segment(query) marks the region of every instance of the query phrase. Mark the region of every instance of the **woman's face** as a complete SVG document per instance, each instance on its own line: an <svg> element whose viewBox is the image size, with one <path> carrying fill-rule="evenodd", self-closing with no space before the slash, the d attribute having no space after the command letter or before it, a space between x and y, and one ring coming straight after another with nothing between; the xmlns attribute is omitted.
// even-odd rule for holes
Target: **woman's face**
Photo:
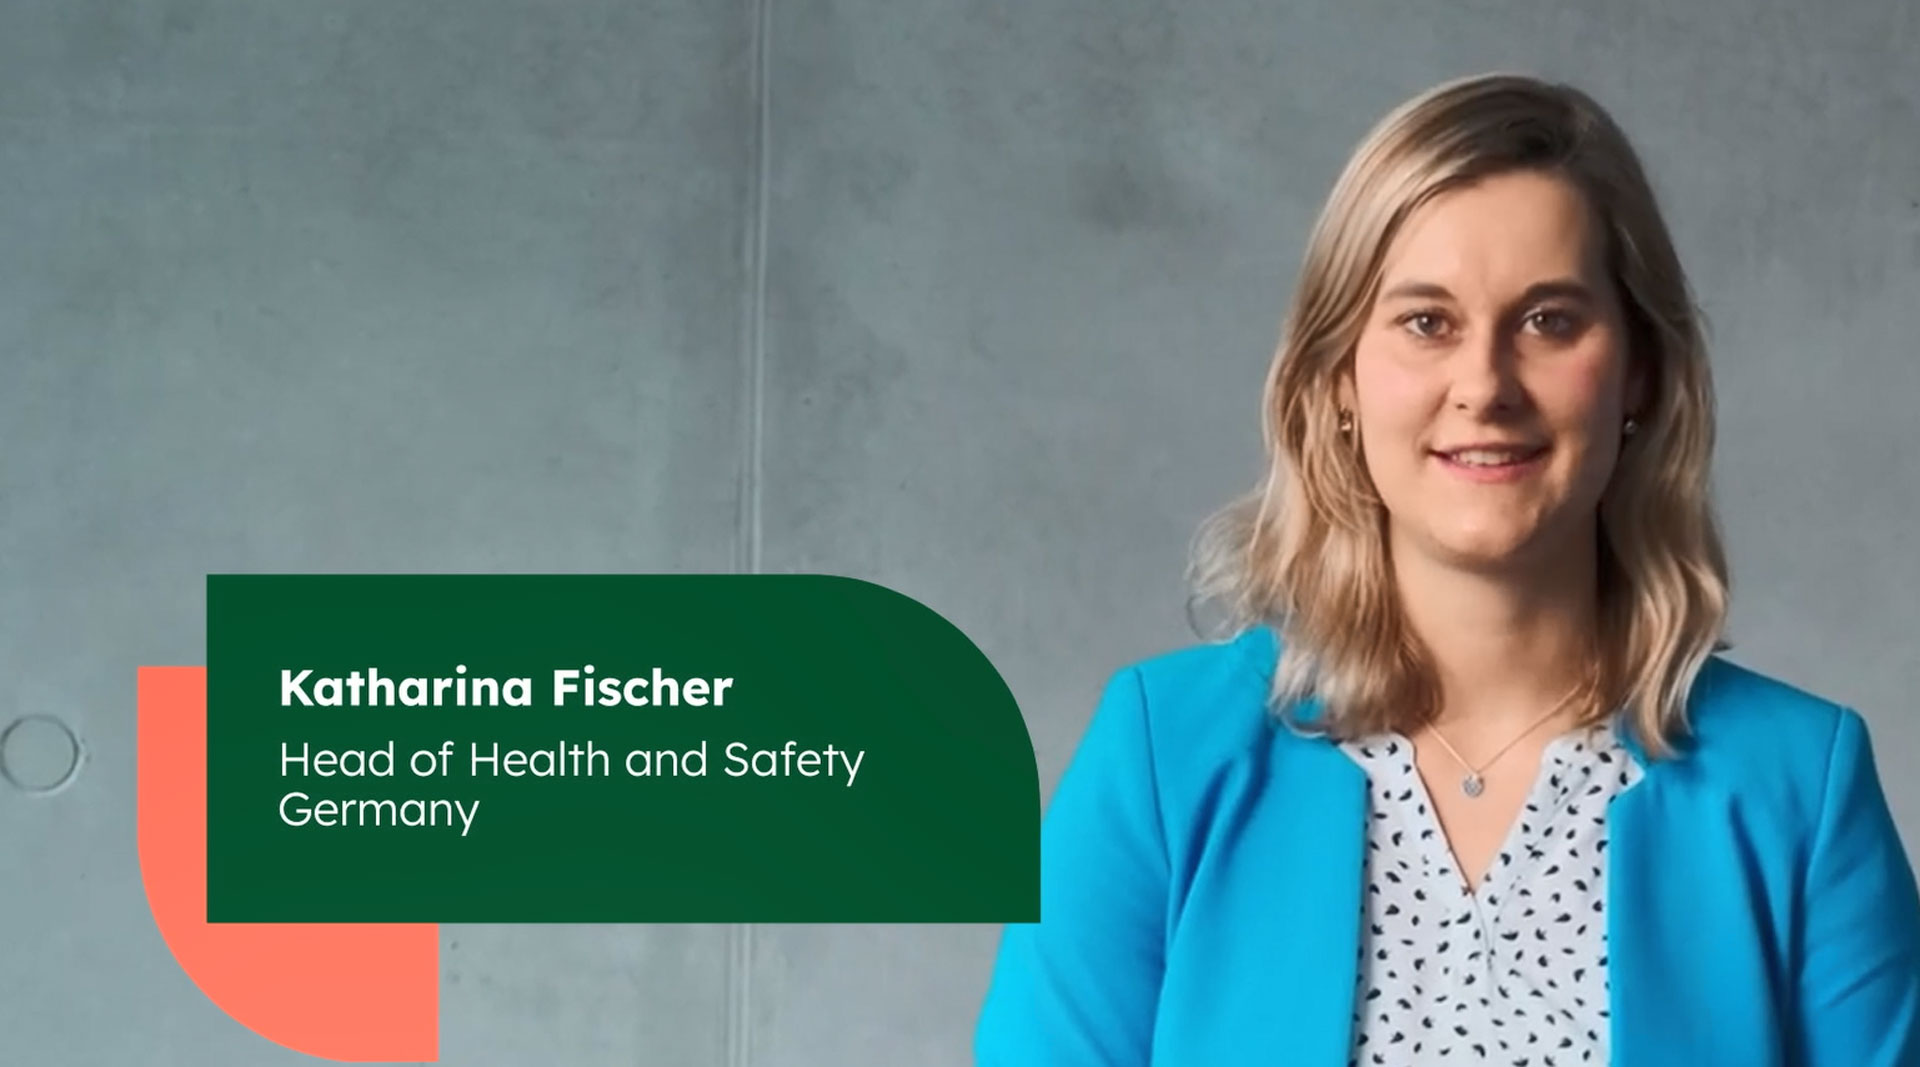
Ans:
<svg viewBox="0 0 1920 1067"><path fill-rule="evenodd" d="M1390 541L1397 559L1409 551L1448 565L1483 571L1551 558L1590 534L1600 496L1616 462L1630 389L1623 312L1604 269L1604 237L1577 187L1551 174L1520 172L1496 176L1434 198L1410 217L1388 250L1378 291L1341 390L1343 406L1352 411L1368 470L1389 514Z"/></svg>

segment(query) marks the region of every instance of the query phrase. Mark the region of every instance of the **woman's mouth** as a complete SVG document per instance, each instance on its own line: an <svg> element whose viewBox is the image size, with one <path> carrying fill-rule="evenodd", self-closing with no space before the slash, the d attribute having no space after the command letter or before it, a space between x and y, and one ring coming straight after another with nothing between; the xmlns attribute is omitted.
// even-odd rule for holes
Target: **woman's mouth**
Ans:
<svg viewBox="0 0 1920 1067"><path fill-rule="evenodd" d="M1548 451L1547 447L1503 446L1499 447L1474 447L1433 453L1435 459L1450 472L1473 481L1510 481L1528 475L1539 468Z"/></svg>

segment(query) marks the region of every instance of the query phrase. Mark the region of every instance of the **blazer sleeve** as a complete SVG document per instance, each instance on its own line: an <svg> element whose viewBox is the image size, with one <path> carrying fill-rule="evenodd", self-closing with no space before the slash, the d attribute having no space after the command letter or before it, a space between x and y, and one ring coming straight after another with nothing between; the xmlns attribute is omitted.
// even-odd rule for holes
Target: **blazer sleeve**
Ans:
<svg viewBox="0 0 1920 1067"><path fill-rule="evenodd" d="M1920 893L1881 787L1866 727L1858 713L1843 709L1832 745L1821 815L1807 869L1799 983L1799 1017L1808 1067L1920 1067Z"/></svg>
<svg viewBox="0 0 1920 1067"><path fill-rule="evenodd" d="M1169 869L1143 686L1136 667L1113 675L1079 746L1059 781L1042 824L1040 922L1007 925L975 1032L976 1062L986 1067L1142 1067L1148 1065L1164 960Z"/></svg>

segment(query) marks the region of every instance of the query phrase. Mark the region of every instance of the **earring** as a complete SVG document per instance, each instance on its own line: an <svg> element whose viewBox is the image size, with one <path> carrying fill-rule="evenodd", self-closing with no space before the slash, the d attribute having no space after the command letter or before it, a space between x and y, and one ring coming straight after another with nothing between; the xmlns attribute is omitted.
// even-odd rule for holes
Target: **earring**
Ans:
<svg viewBox="0 0 1920 1067"><path fill-rule="evenodd" d="M1627 417L1623 425L1622 429L1624 436L1631 436L1636 433L1639 428L1639 423L1634 417Z"/></svg>
<svg viewBox="0 0 1920 1067"><path fill-rule="evenodd" d="M1339 410L1338 423L1338 428L1340 433L1344 434L1350 434L1353 428L1353 417L1351 412L1343 408Z"/></svg>

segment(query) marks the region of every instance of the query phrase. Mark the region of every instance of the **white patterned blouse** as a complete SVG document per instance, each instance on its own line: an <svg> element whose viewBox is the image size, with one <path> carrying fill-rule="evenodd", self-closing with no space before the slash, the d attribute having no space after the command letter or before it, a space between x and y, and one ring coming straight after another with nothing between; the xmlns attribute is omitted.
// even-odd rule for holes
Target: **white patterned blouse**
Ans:
<svg viewBox="0 0 1920 1067"><path fill-rule="evenodd" d="M1605 854L1608 803L1639 780L1641 770L1608 727L1556 736L1546 747L1533 788L1479 887L1470 890L1446 842L1405 737L1391 734L1340 745L1368 774L1370 815L1363 928L1351 1063L1357 1067L1496 1063L1502 1067L1556 1067L1607 1063L1609 1043Z"/></svg>

